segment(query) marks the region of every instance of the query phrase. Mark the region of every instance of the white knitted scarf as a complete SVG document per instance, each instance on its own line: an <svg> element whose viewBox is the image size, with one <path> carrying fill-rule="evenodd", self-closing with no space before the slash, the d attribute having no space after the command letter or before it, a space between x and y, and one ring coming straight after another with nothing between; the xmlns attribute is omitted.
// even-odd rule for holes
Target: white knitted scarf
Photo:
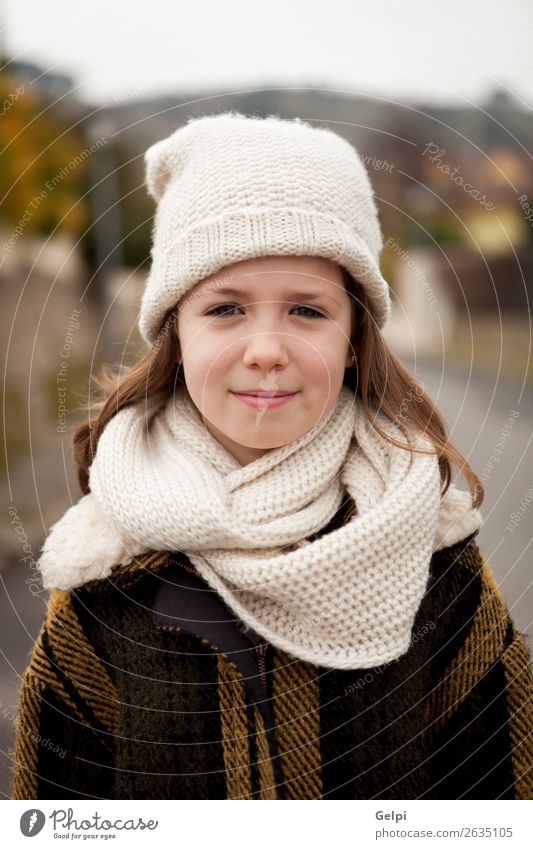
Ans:
<svg viewBox="0 0 533 849"><path fill-rule="evenodd" d="M90 492L55 525L44 546L40 563L45 585L67 588L110 574L112 567L150 549L184 551L208 584L217 591L237 617L278 648L320 666L346 669L375 666L401 656L409 647L412 625L426 586L432 552L465 538L481 525L481 514L471 507L470 494L452 485L442 499L437 456L415 453L393 446L370 426L359 399L344 385L334 406L306 434L242 467L209 432L182 386L156 413L151 405L137 404L121 409L104 428L90 472ZM356 503L356 512L345 525L309 543L305 539L324 527L342 504L348 491ZM406 432L379 412L377 421L386 432L405 443ZM411 443L432 448L428 439L411 435Z"/></svg>

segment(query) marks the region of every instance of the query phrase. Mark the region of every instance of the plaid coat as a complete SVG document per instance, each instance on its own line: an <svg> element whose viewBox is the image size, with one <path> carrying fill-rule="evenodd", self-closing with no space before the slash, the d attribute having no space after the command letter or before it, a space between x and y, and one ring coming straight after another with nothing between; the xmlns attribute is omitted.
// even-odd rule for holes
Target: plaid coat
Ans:
<svg viewBox="0 0 533 849"><path fill-rule="evenodd" d="M75 591L51 591L47 613L23 676L12 761L12 798L194 799L533 799L533 683L528 645L509 614L505 601L475 540L476 533L432 556L426 589L413 626L410 647L403 656L379 667L346 671L318 667L288 655L267 643L257 645L241 628L218 595L204 583L184 553L152 551L128 565L115 567L110 578L92 581ZM355 506L350 501L316 537L339 526L351 517Z"/></svg>

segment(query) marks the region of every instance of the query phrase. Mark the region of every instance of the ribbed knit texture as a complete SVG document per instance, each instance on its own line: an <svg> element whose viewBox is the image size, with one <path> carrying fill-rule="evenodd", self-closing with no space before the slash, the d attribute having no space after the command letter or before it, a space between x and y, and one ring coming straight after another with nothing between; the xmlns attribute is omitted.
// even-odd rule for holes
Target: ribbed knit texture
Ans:
<svg viewBox="0 0 533 849"><path fill-rule="evenodd" d="M242 467L211 435L182 386L151 419L149 428L143 403L122 408L104 428L90 472L91 495L107 522L121 535L131 556L150 549L184 550L205 580L252 629L281 649L307 661L335 668L367 667L396 658L407 649L411 626L426 584L432 551L479 528L481 515L470 507L470 494L452 487L441 500L441 483L436 454L413 453L392 445L372 428L359 400L344 386L334 406L306 434ZM332 519L348 492L357 505L357 513L347 525L311 543L305 540ZM49 587L48 560L55 545L67 562L65 548L48 538L40 565ZM379 413L377 423L398 440L406 441L402 429ZM434 450L428 440L410 438L416 445ZM89 568L93 554L90 542L85 552Z"/></svg>
<svg viewBox="0 0 533 849"><path fill-rule="evenodd" d="M361 158L352 145L336 133L324 127L315 127L301 120L249 117L233 111L191 119L167 138L152 145L145 153L147 190L158 203L153 228L152 264L141 303L140 331L148 345L154 342L168 310L196 283L232 263L258 256L280 255L323 256L345 267L366 289L377 325L382 328L390 314L389 288L378 267L383 241L371 183Z"/></svg>

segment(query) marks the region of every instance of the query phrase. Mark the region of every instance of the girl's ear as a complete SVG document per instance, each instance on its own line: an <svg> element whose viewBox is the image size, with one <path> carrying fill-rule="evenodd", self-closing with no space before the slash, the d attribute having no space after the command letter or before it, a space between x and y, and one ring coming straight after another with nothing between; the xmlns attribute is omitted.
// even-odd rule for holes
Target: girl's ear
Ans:
<svg viewBox="0 0 533 849"><path fill-rule="evenodd" d="M347 351L345 368L350 368L354 366L356 361L356 355L354 345L350 340L350 345Z"/></svg>

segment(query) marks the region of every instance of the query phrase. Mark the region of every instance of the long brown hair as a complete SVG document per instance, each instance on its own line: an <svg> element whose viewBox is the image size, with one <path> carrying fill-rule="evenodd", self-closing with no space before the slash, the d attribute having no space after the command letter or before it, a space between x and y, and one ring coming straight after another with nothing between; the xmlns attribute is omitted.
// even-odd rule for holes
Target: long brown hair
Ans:
<svg viewBox="0 0 533 849"><path fill-rule="evenodd" d="M388 347L371 314L365 290L343 267L344 282L352 302L352 347L356 357L356 367L346 369L344 382L361 400L365 412L373 428L390 442L405 450L437 454L444 494L451 483L451 467L454 463L462 472L470 489L473 507L479 507L483 501L484 489L481 481L463 455L449 442L447 428L442 415L419 382ZM95 410L97 415L76 427L73 438L73 451L80 487L84 494L89 492L89 470L100 437L108 421L124 406L160 396L162 402L176 390L176 383L185 383L180 359L175 306L167 315L153 348L134 365L119 371L104 364L93 380L102 395L79 408ZM377 409L398 425L407 433L423 434L433 444L435 452L412 446L410 440L398 441L382 430L375 419Z"/></svg>

